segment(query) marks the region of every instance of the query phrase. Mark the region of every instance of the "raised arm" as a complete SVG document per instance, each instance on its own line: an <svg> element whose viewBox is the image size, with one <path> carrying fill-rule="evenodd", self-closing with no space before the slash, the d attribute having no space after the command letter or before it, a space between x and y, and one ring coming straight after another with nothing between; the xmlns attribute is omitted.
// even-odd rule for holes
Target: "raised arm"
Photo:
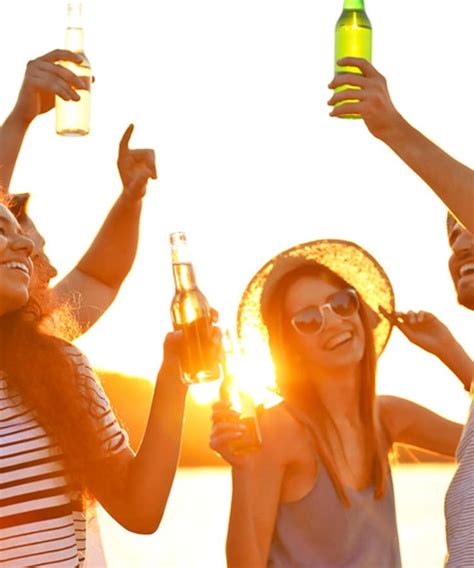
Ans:
<svg viewBox="0 0 474 568"><path fill-rule="evenodd" d="M128 530L148 535L157 529L161 521L174 478L179 456L187 387L181 381L178 361L182 342L182 332L172 332L165 339L163 363L158 375L146 430L140 448L135 456L130 448L104 460L100 465L105 473L97 475L90 482L92 492L113 518Z"/></svg>
<svg viewBox="0 0 474 568"><path fill-rule="evenodd" d="M390 436L391 442L410 445L428 451L448 456L454 457L463 431L463 425L446 419L427 409L409 400L391 396L378 396L382 421Z"/></svg>
<svg viewBox="0 0 474 568"><path fill-rule="evenodd" d="M359 113L372 134L383 141L416 173L426 182L456 217L469 231L474 233L474 174L473 170L454 159L412 126L403 118L392 103L385 78L368 61L358 58L345 58L337 62L341 65L358 67L363 74L343 73L337 74L329 85L331 89L349 84L360 88L344 90L334 94L327 104L332 105L348 99L355 99L360 102L343 104L333 108L330 115L336 117L349 113Z"/></svg>
<svg viewBox="0 0 474 568"><path fill-rule="evenodd" d="M83 60L80 55L64 50L55 50L29 62L26 68L24 79L20 89L16 104L0 129L0 186L4 191L8 191L15 166L25 135L32 121L39 115L49 111L54 107L55 95L59 96L66 100L80 100L74 88L83 88L82 81L70 71L56 64L60 60L78 63Z"/></svg>
<svg viewBox="0 0 474 568"><path fill-rule="evenodd" d="M434 355L450 369L469 393L474 375L474 363L446 326L432 314L428 312L410 312L406 313L396 312L392 314L385 313L386 317L414 344Z"/></svg>
<svg viewBox="0 0 474 568"><path fill-rule="evenodd" d="M74 299L76 314L82 333L96 322L114 300L125 278L133 265L137 250L142 203L148 179L157 177L154 151L149 149L139 149L131 150L128 146L134 127L130 125L125 132L119 146L118 166L123 186L122 192L109 213L91 246L76 266L54 289L55 295L60 301Z"/></svg>

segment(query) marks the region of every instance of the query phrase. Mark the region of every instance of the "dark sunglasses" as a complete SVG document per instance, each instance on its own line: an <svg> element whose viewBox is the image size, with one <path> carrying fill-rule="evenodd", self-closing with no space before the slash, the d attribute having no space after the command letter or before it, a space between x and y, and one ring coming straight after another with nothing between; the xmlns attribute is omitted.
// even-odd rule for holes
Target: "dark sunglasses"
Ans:
<svg viewBox="0 0 474 568"><path fill-rule="evenodd" d="M318 306L309 306L296 313L291 319L291 323L294 329L301 335L314 335L320 332L324 326L325 317L324 314L324 308L331 310L334 314L343 319L349 318L359 310L360 303L357 293L353 288L341 290L330 296L325 304Z"/></svg>

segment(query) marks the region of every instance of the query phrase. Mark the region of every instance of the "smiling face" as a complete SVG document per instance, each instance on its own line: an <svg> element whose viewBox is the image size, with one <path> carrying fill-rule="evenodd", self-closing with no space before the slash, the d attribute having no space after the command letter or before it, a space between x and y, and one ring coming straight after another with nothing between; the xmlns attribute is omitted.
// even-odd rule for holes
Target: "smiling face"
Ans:
<svg viewBox="0 0 474 568"><path fill-rule="evenodd" d="M20 225L25 235L33 241L34 245L34 249L32 255L32 259L34 263L35 269L33 277L34 281L34 285L41 288L49 286L51 279L57 276L57 271L51 263L44 250L45 245L45 241L29 216L24 212L19 219Z"/></svg>
<svg viewBox="0 0 474 568"><path fill-rule="evenodd" d="M11 213L4 205L0 204L0 316L18 309L27 303L29 296L29 288L33 271L31 256L33 249L33 242L25 236L17 221Z"/></svg>
<svg viewBox="0 0 474 568"><path fill-rule="evenodd" d="M455 222L449 232L449 242L452 250L452 254L449 260L449 267L456 290L458 298L458 302L469 309L474 310L474 236L457 222Z"/></svg>
<svg viewBox="0 0 474 568"><path fill-rule="evenodd" d="M314 276L303 276L295 281L288 289L285 300L285 311L293 345L305 361L312 365L328 370L332 369L353 368L357 367L363 358L365 347L365 334L358 310L348 317L341 317L328 307L323 305L331 302L343 289L339 284ZM322 306L323 315L323 324L317 333L304 334L297 331L291 323L293 317Z"/></svg>

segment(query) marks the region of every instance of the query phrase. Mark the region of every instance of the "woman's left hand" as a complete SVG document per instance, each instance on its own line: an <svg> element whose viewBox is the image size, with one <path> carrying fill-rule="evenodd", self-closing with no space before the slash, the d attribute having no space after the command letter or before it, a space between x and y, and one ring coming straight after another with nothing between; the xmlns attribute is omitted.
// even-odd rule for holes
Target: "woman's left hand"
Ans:
<svg viewBox="0 0 474 568"><path fill-rule="evenodd" d="M455 340L447 326L444 324L431 313L422 311L416 312L411 311L407 312L393 312L392 314L384 313L385 317L403 333L412 343L433 354L439 355L447 349Z"/></svg>

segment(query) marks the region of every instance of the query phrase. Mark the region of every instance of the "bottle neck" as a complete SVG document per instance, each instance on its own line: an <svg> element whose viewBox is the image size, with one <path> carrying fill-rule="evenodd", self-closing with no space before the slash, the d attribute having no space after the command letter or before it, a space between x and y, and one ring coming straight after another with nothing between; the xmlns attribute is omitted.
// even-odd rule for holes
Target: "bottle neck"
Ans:
<svg viewBox="0 0 474 568"><path fill-rule="evenodd" d="M193 266L190 262L173 262L173 272L176 290L180 292L183 292L191 290L198 288L197 287L196 279Z"/></svg>
<svg viewBox="0 0 474 568"><path fill-rule="evenodd" d="M344 0L343 10L365 10L364 1L365 0Z"/></svg>
<svg viewBox="0 0 474 568"><path fill-rule="evenodd" d="M65 48L75 53L84 53L84 45L83 28L75 28L69 27L66 29L65 42Z"/></svg>
<svg viewBox="0 0 474 568"><path fill-rule="evenodd" d="M82 2L75 0L68 3L67 22L65 44L66 49L76 53L83 53L84 49L84 37L82 18Z"/></svg>

